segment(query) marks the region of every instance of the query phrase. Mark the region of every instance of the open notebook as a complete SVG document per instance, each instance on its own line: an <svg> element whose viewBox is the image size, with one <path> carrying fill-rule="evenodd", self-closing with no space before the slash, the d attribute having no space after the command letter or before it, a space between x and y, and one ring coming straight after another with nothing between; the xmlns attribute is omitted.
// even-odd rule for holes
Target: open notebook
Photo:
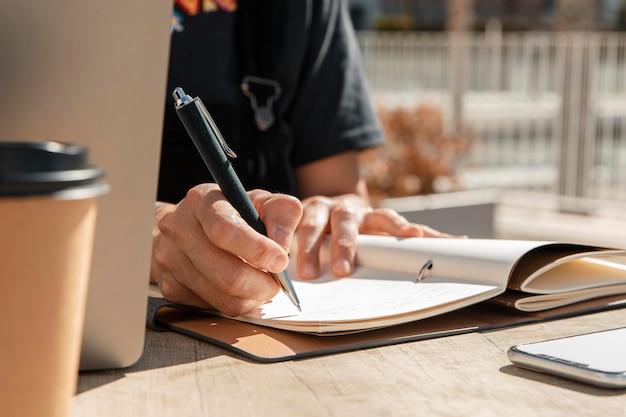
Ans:
<svg viewBox="0 0 626 417"><path fill-rule="evenodd" d="M542 320L621 306L626 302L626 251L622 250L562 243L488 239L400 239L383 236L359 236L357 253L357 269L352 276L338 280L327 272L319 279L312 281L299 281L294 267L290 265L295 288L301 301L302 311L297 311L282 292L258 309L242 317L227 318L214 313L153 301L155 324L208 340L233 349L256 359L266 361L287 359L375 345ZM327 248L323 253L323 260L327 260Z"/></svg>

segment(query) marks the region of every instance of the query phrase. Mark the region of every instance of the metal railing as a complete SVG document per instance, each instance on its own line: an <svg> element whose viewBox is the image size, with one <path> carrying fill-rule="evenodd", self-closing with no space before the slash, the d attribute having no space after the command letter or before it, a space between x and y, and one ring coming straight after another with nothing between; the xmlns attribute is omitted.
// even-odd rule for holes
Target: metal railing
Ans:
<svg viewBox="0 0 626 417"><path fill-rule="evenodd" d="M403 105L430 102L440 107L452 130L462 122L479 138L459 173L465 188L513 188L547 192L573 199L602 200L626 203L626 33L505 33L500 32L459 34L358 32L358 37L371 90L379 105Z"/></svg>

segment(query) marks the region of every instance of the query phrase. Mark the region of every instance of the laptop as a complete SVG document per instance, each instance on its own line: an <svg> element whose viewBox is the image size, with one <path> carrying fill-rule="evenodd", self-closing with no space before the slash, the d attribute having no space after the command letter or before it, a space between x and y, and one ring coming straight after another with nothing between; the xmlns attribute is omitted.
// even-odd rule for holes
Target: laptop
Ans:
<svg viewBox="0 0 626 417"><path fill-rule="evenodd" d="M137 361L143 352L149 276L152 224L157 184L170 38L170 25L173 2L169 0L119 0L70 2L59 0L3 0L0 19L0 140L51 140L87 145L92 162L104 168L112 191L99 198L97 222L80 367L84 370L127 367Z"/></svg>

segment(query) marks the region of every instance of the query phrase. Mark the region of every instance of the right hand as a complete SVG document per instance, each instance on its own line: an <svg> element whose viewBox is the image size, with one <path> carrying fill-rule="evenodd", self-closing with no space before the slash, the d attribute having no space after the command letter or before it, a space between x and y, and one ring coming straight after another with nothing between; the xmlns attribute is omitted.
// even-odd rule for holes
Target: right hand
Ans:
<svg viewBox="0 0 626 417"><path fill-rule="evenodd" d="M248 193L267 230L267 237L258 233L244 221L215 184L201 184L190 190L184 199L177 204L158 203L153 230L153 244L151 264L151 280L156 283L165 298L173 302L210 309L216 309L229 316L237 316L250 311L271 299L280 288L267 272L282 272L289 263L288 252L294 233L302 215L302 204L295 197L255 190Z"/></svg>

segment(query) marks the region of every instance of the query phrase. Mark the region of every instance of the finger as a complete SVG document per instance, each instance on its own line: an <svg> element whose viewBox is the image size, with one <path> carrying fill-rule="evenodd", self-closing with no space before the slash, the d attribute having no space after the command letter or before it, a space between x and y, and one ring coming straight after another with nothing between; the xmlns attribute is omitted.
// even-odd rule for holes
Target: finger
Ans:
<svg viewBox="0 0 626 417"><path fill-rule="evenodd" d="M279 287L269 274L254 267L238 257L215 248L203 250L200 246L198 250L189 254L192 263L196 270L188 273L186 277L186 284L189 289L218 309L228 315L237 315L271 299L277 292Z"/></svg>
<svg viewBox="0 0 626 417"><path fill-rule="evenodd" d="M211 280L207 280L202 272L198 274L198 279L191 280L190 290L208 302L215 308L228 316L237 316L245 313L261 305L273 298L279 290L278 284L266 273L243 263L234 268L230 264L228 269L213 275Z"/></svg>
<svg viewBox="0 0 626 417"><path fill-rule="evenodd" d="M260 306L272 298L278 292L278 285L272 281L270 284L274 290L265 297L258 299L257 294L254 294L254 298L241 297L222 291L198 272L194 274L185 275L192 284L189 288L173 276L161 282L159 286L165 298L170 301L205 309L216 309L226 315L234 317L244 314Z"/></svg>
<svg viewBox="0 0 626 417"><path fill-rule="evenodd" d="M302 218L297 228L298 252L296 255L296 261L299 277L305 279L312 279L317 278L320 274L320 250L323 240L329 229L330 207L330 201L322 197L315 197L307 200L303 203L303 213Z"/></svg>
<svg viewBox="0 0 626 417"><path fill-rule="evenodd" d="M292 196L284 194L276 194L261 190L252 190L249 194L267 230L267 236L279 244L285 251L289 251L294 233L301 219L303 212L302 203L296 198Z"/></svg>
<svg viewBox="0 0 626 417"><path fill-rule="evenodd" d="M330 219L331 229L331 241L330 260L331 270L334 275L338 277L344 277L351 274L354 268L354 261L356 252L357 238L362 216L356 208L349 205L338 205L333 208Z"/></svg>
<svg viewBox="0 0 626 417"><path fill-rule="evenodd" d="M468 238L464 235L454 235L447 233L434 229L427 225L421 224L415 225L422 229L423 237L444 238Z"/></svg>
<svg viewBox="0 0 626 417"><path fill-rule="evenodd" d="M177 303L210 309L212 306L208 301L201 298L191 291L181 282L176 277L176 272L181 276L189 276L190 270L189 261L176 246L168 242L168 238L162 234L154 241L151 264L151 279L157 283L160 291L166 300Z"/></svg>
<svg viewBox="0 0 626 417"><path fill-rule="evenodd" d="M269 275L251 266L238 257L213 246L197 224L195 228L188 225L173 228L172 224L181 225L172 220L175 216L168 216L162 220L164 231L158 239L153 251L153 262L159 266L153 269L158 272L154 278L165 297L169 300L203 308L215 308L230 316L240 315L258 306L273 297L278 290L278 286Z"/></svg>
<svg viewBox="0 0 626 417"><path fill-rule="evenodd" d="M208 301L200 297L196 294L185 287L180 285L178 281L173 276L162 279L158 285L161 293L165 299L171 302L195 307L203 309L214 309L213 305Z"/></svg>
<svg viewBox="0 0 626 417"><path fill-rule="evenodd" d="M195 218L203 233L211 244L221 249L225 252L241 258L258 269L274 272L280 272L286 268L289 261L287 252L277 243L256 231L244 221L232 205L226 200L221 191L214 189L201 196L201 202L190 201ZM201 239L196 234L195 239Z"/></svg>
<svg viewBox="0 0 626 417"><path fill-rule="evenodd" d="M410 222L403 216L394 210L385 208L378 208L365 215L360 231L361 233L374 234L382 234L403 237L431 237L447 238L455 236L434 229L428 226Z"/></svg>

